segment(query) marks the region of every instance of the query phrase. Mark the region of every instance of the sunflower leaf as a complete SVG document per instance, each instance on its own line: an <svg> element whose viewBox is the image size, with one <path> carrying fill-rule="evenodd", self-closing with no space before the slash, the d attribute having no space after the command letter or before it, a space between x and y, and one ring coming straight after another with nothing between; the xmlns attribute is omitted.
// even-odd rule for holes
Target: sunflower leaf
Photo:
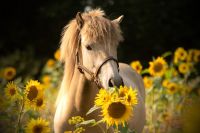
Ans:
<svg viewBox="0 0 200 133"><path fill-rule="evenodd" d="M103 120L100 120L98 121L91 125L94 126L95 126L103 122Z"/></svg>
<svg viewBox="0 0 200 133"><path fill-rule="evenodd" d="M15 84L18 84L22 82L22 77L18 77L20 78L16 78L14 81Z"/></svg>
<svg viewBox="0 0 200 133"><path fill-rule="evenodd" d="M165 75L166 79L170 79L172 76L172 70L171 69L167 71L166 70Z"/></svg>
<svg viewBox="0 0 200 133"><path fill-rule="evenodd" d="M166 52L163 54L162 55L163 58L165 58L173 54L171 53L173 52L169 51L167 52Z"/></svg>
<svg viewBox="0 0 200 133"><path fill-rule="evenodd" d="M95 119L90 119L92 120L87 120L80 123L76 125L78 127L84 125L94 124L96 122Z"/></svg>
<svg viewBox="0 0 200 133"><path fill-rule="evenodd" d="M144 69L141 73L141 75L146 74L150 73L149 72L149 70L148 69Z"/></svg>
<svg viewBox="0 0 200 133"><path fill-rule="evenodd" d="M101 107L95 106L94 105L91 109L90 107L90 110L85 114L88 115L94 111L100 108Z"/></svg>

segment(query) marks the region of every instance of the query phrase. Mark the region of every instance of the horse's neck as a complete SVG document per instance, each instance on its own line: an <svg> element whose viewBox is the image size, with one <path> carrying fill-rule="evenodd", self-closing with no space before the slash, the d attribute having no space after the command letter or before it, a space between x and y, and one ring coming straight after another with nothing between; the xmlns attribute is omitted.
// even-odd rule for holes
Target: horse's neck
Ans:
<svg viewBox="0 0 200 133"><path fill-rule="evenodd" d="M75 107L77 111L82 113L85 114L89 109L90 108L93 106L95 94L96 94L98 90L96 85L92 82L86 79L83 73L82 75L76 68L72 81L73 87L73 89L76 89L75 96Z"/></svg>

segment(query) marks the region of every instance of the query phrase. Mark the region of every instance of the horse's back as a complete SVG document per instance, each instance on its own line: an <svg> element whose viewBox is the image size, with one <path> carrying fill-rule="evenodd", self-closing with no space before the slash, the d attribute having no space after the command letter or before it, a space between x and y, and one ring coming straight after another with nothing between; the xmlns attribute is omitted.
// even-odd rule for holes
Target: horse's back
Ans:
<svg viewBox="0 0 200 133"><path fill-rule="evenodd" d="M133 89L137 89L138 91L138 103L135 108L133 113L133 117L130 120L128 124L131 129L135 129L138 133L142 132L143 128L145 124L145 116L146 118L145 111L145 91L142 77L134 70L128 65L123 63L119 63L120 73L121 76L123 80L124 84L125 85L129 87L131 86Z"/></svg>
<svg viewBox="0 0 200 133"><path fill-rule="evenodd" d="M143 98L145 99L145 91L142 77L140 76L142 75L140 75L127 64L121 63L119 63L120 70L120 74L122 77L125 84L126 85L129 87L130 86L134 88L137 88Z"/></svg>

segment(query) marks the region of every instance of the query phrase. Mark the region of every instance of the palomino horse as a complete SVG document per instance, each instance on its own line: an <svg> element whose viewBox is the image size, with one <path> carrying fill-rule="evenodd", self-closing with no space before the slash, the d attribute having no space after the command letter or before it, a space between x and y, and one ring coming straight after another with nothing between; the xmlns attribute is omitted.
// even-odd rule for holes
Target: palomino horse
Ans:
<svg viewBox="0 0 200 133"><path fill-rule="evenodd" d="M88 12L82 13L77 13L76 18L71 21L64 29L64 30L61 42L61 61L65 62L65 67L64 74L60 90L58 95L56 104L57 106L55 115L54 120L54 129L55 133L62 133L67 130L72 130L72 127L68 124L68 120L70 117L79 115L87 119L94 119L98 120L100 116L100 112L96 111L87 116L85 115L88 110L93 106L95 97L98 92L98 88L102 87L107 88L115 86L119 86L123 84L127 86L131 86L138 89L138 103L134 110L134 116L128 121L128 125L130 129L135 129L138 133L142 132L145 122L145 92L142 79L140 75L135 72L128 64L118 63L117 58L117 47L120 41L124 40L123 39L119 25L123 17L123 15L112 21L104 17L104 13L101 9L97 9ZM100 133L101 131L98 127L90 127L86 129L85 133ZM109 132L113 132L111 128ZM102 124L101 126L106 126Z"/></svg>

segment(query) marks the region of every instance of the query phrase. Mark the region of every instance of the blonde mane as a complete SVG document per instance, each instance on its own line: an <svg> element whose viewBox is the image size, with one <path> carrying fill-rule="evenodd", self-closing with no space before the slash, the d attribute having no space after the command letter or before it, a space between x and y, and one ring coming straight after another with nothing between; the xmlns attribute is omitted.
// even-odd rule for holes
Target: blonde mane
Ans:
<svg viewBox="0 0 200 133"><path fill-rule="evenodd" d="M56 103L57 105L59 101L63 95L67 93L68 90L70 90L71 82L74 74L75 66L75 56L76 52L75 52L78 47L79 36L80 32L83 34L85 39L91 40L95 43L96 42L102 42L100 41L106 42L103 44L111 44L116 43L123 40L120 29L118 23L114 23L114 22L104 17L105 13L101 10L100 9L96 9L91 11L83 13L81 15L84 21L83 27L80 31L75 17L72 21L71 19L70 23L66 26L65 26L62 34L61 45L60 47L61 51L61 61L65 63L64 74L63 80L61 86L57 99Z"/></svg>

